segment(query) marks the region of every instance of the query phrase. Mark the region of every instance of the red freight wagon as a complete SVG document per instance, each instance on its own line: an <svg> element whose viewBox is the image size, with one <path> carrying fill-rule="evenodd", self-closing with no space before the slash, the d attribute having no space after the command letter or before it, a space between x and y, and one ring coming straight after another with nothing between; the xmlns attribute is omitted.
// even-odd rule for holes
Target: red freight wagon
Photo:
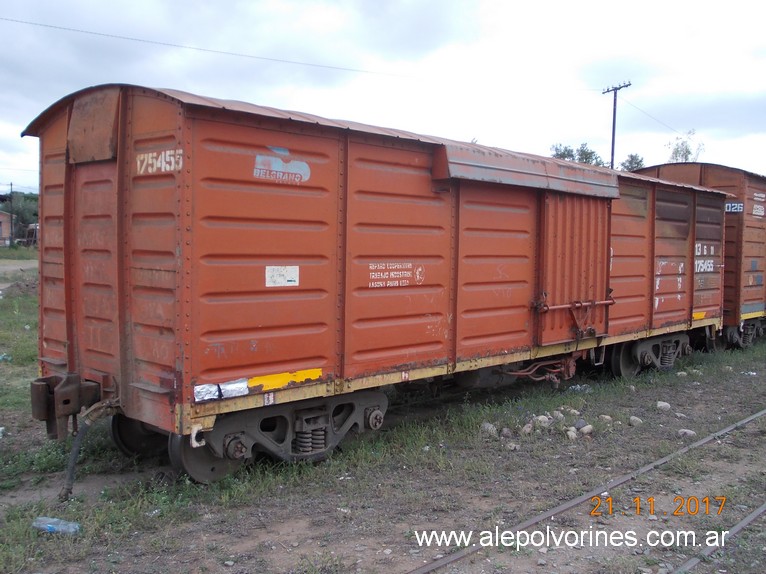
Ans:
<svg viewBox="0 0 766 574"><path fill-rule="evenodd" d="M766 272L766 176L760 175L735 168L703 163L674 163L645 168L639 172L665 179L722 190L732 195L726 203L726 232L724 296L724 335L726 344L746 347L750 345L756 336L762 336L766 327L766 283L763 278Z"/></svg>
<svg viewBox="0 0 766 574"><path fill-rule="evenodd" d="M380 428L387 405L383 385L419 380L448 380L456 374L501 366L504 373L552 381L573 376L576 359L604 360L606 346L620 344L616 362L630 370L633 361L671 363L687 340L673 337L667 352L628 344L643 337L666 337L667 333L720 324L720 316L692 283L704 276L691 271L694 247L708 221L697 198L722 194L557 160L179 92L109 84L72 93L46 110L24 132L41 138L41 284L40 359L43 376L32 384L33 415L46 421L50 437L63 437L83 408L85 422L110 414L115 441L126 453L150 452L167 445L172 461L198 481L216 480L260 451L287 460L323 458L351 429ZM621 207L623 237L612 246L613 202L626 182L647 197ZM646 268L617 274L622 281L611 296L610 266L630 265L631 254L643 240ZM610 325L615 299L634 306Z"/></svg>
<svg viewBox="0 0 766 574"><path fill-rule="evenodd" d="M43 376L32 385L34 416L47 422L50 437L61 437L84 406L90 418L111 413L116 443L129 452L149 451L168 439L171 459L199 481L217 479L260 450L287 460L322 458L350 429L378 428L388 405L380 386L502 364L516 364L515 372L552 379L572 376L579 351L596 345L607 333L610 200L618 196L613 173L565 162L177 92L122 85L87 88L62 99L40 115L24 132L41 138L41 286L40 357Z"/></svg>
<svg viewBox="0 0 766 574"><path fill-rule="evenodd" d="M632 374L647 366L664 367L672 365L676 357L691 352L690 331L703 342L713 342L722 322L722 297L725 194L688 185L675 184L633 174L619 173L620 198L612 202L611 221L611 247L610 286L616 303L609 311L609 338L605 343L611 346L611 368L616 375Z"/></svg>

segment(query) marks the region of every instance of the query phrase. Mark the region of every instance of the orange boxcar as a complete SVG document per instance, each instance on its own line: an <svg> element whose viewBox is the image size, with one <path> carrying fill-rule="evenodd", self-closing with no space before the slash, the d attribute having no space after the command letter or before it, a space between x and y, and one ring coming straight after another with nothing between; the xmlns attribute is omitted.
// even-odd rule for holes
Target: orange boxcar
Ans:
<svg viewBox="0 0 766 574"><path fill-rule="evenodd" d="M616 365L630 371L636 361L666 363L683 351L684 338L674 339L672 352L636 347L628 342L694 328L718 328L713 278L699 290L693 264L698 241L722 242L713 211L722 194L558 160L173 91L109 84L72 93L47 109L24 132L40 138L41 192L40 378L32 384L33 415L46 422L50 437L63 437L79 413L86 422L111 414L114 440L128 454L168 449L173 463L201 482L219 479L260 451L287 460L323 458L350 430L379 429L388 405L383 385L412 381L468 380L489 370L550 381L573 376L577 358L603 363L607 346L617 346ZM622 273L619 284L610 285L610 266L628 265L639 241L659 242L643 249L643 267ZM614 211L619 188L630 187L637 199ZM610 325L617 300L633 306ZM614 247L611 228L625 231Z"/></svg>
<svg viewBox="0 0 766 574"><path fill-rule="evenodd" d="M743 347L750 346L756 336L763 336L766 325L766 235L766 176L731 167L702 163L679 163L661 165L643 169L639 172L670 180L722 190L732 195L726 204L725 286L724 305L725 344Z"/></svg>

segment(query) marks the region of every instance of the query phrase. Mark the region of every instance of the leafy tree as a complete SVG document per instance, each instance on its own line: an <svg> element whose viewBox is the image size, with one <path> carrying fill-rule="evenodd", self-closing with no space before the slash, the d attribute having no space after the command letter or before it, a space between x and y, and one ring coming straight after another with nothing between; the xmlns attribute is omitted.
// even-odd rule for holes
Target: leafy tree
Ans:
<svg viewBox="0 0 766 574"><path fill-rule="evenodd" d="M620 169L624 171L634 171L645 167L644 160L640 155L636 154L629 154L626 160L622 161L620 165Z"/></svg>
<svg viewBox="0 0 766 574"><path fill-rule="evenodd" d="M696 131L692 129L688 131L685 135L676 137L675 140L666 145L671 151L670 157L668 161L671 163L692 162L696 161L704 149L703 143L694 144L693 139Z"/></svg>
<svg viewBox="0 0 766 574"><path fill-rule="evenodd" d="M552 157L555 158L603 167L607 165L599 155L588 147L587 143L583 143L575 151L571 146L560 144L556 144L551 147Z"/></svg>
<svg viewBox="0 0 766 574"><path fill-rule="evenodd" d="M0 204L0 210L8 212L14 215L15 224L14 235L18 237L27 226L32 223L36 223L38 219L38 196L34 194L27 194L14 192L11 201L8 193L2 196L8 200Z"/></svg>
<svg viewBox="0 0 766 574"><path fill-rule="evenodd" d="M570 146L566 146L560 143L551 146L552 157L557 159L561 159L571 161L576 161L574 149Z"/></svg>
<svg viewBox="0 0 766 574"><path fill-rule="evenodd" d="M570 146L559 143L551 146L552 157L555 158L603 167L608 167L605 161L594 151L590 149L586 143L582 143L576 150ZM645 167L643 158L637 154L629 154L627 158L620 164L620 168L624 171L631 171Z"/></svg>

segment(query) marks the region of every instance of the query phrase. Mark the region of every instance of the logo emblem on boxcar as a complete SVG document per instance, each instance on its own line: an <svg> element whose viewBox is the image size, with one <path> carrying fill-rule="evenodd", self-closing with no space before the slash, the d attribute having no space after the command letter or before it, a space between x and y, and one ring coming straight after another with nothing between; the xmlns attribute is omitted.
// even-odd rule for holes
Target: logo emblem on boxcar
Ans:
<svg viewBox="0 0 766 574"><path fill-rule="evenodd" d="M257 154L255 158L255 165L253 174L254 178L268 180L293 185L299 185L309 180L311 172L310 166L305 161L290 159L290 152L287 148L275 147L268 147L275 155Z"/></svg>

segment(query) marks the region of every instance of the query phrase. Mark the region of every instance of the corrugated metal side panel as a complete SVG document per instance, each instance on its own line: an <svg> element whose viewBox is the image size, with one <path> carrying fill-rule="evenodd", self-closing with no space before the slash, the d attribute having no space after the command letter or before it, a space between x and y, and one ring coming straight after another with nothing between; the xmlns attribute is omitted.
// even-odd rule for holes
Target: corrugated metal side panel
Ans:
<svg viewBox="0 0 766 574"><path fill-rule="evenodd" d="M129 370L122 382L123 407L127 416L171 430L175 424L170 407L180 396L179 377L184 329L181 317L180 288L181 283L180 270L185 255L180 240L181 187L183 163L186 159L179 133L179 111L177 106L150 96L134 93L127 101L127 143L119 159L126 168L126 188L124 198L125 253L124 272L126 284L126 315L124 351Z"/></svg>
<svg viewBox="0 0 766 574"><path fill-rule="evenodd" d="M67 172L66 151L67 123L68 111L62 110L59 116L48 125L40 136L40 155L41 169L39 218L41 223L40 252L40 300L39 355L42 361L49 361L53 364L65 365L67 360L67 347L69 339L67 332L67 313L71 312L68 306L65 284L66 280L65 267L66 261L65 248L66 176ZM44 374L48 374L46 363L43 362Z"/></svg>
<svg viewBox="0 0 766 574"><path fill-rule="evenodd" d="M718 166L692 164L683 170L671 165L661 167L661 171L671 179L682 178L687 181L717 189L731 194L735 197L726 199L727 211L725 218L724 274L724 323L728 325L739 325L743 283L743 268L742 247L744 227L743 211L739 211L734 207L745 202L745 185L743 174L738 170L723 169Z"/></svg>
<svg viewBox="0 0 766 574"><path fill-rule="evenodd" d="M247 379L249 392L256 393L300 383L341 376L338 355L339 326L338 283L339 140L198 119L194 123L193 259L194 263L192 360L194 384L221 384Z"/></svg>
<svg viewBox="0 0 766 574"><path fill-rule="evenodd" d="M724 324L729 325L738 325L740 321L740 314L742 287L742 260L740 247L742 239L742 218L726 214L725 221L724 272Z"/></svg>
<svg viewBox="0 0 766 574"><path fill-rule="evenodd" d="M699 192L695 194L695 239L693 319L705 319L722 317L723 288L724 234L724 208L725 198L714 194Z"/></svg>
<svg viewBox="0 0 766 574"><path fill-rule="evenodd" d="M120 380L120 339L119 308L120 300L118 226L118 187L116 161L81 163L73 167L74 183L71 191L73 195L73 228L71 238L71 263L69 267L73 284L73 291L79 372L83 378L94 381L103 381L105 376Z"/></svg>
<svg viewBox="0 0 766 574"><path fill-rule="evenodd" d="M751 175L746 177L747 185L744 219L743 244L743 300L740 309L741 315L747 318L766 315L766 178L759 178Z"/></svg>
<svg viewBox="0 0 766 574"><path fill-rule="evenodd" d="M654 300L652 322L653 329L687 322L691 320L690 311L692 305L693 247L692 223L695 219L691 192L658 188L656 192L656 203L654 277Z"/></svg>
<svg viewBox="0 0 766 574"><path fill-rule="evenodd" d="M462 181L459 190L459 229L456 331L457 358L461 360L532 348L534 331L530 303L534 299L537 280L536 264L537 230L539 197L536 190L520 188L510 190L503 186Z"/></svg>
<svg viewBox="0 0 766 574"><path fill-rule="evenodd" d="M544 212L542 216L544 221L540 247L543 259L539 299L551 309L541 314L539 344L544 345L574 341L579 338L605 335L607 331L607 308L603 303L607 298L608 284L609 232L609 200L600 198L549 192L545 194ZM595 302L603 304L587 305L578 309L570 309L571 304Z"/></svg>
<svg viewBox="0 0 766 574"><path fill-rule="evenodd" d="M349 377L436 364L446 363L451 357L452 310L450 304L451 273L452 193L434 193L431 178L431 154L429 148L409 146L393 147L350 141L348 147L347 259L345 305L345 376Z"/></svg>
<svg viewBox="0 0 766 574"><path fill-rule="evenodd" d="M610 284L616 304L609 310L609 328L610 336L643 331L649 328L652 303L653 263L653 212L654 195L652 187L635 185L623 183L620 190L620 198L612 202L611 217L611 243Z"/></svg>
<svg viewBox="0 0 766 574"><path fill-rule="evenodd" d="M119 379L121 367L119 305L120 301L118 215L118 168L114 157L116 146L119 91L112 89L107 91L81 94L74 100L67 129L67 161L71 166L65 193L65 250L67 259L65 268L68 284L68 294L72 302L72 312L67 315L70 332L74 329L74 341L70 341L70 362L73 357L78 372L84 379L102 382ZM113 388L108 382L105 386Z"/></svg>
<svg viewBox="0 0 766 574"><path fill-rule="evenodd" d="M726 233L725 324L737 327L743 319L766 315L766 284L764 280L766 273L766 256L763 246L766 241L766 178L737 169L714 165L702 165L701 184L733 194L736 197L727 199Z"/></svg>

